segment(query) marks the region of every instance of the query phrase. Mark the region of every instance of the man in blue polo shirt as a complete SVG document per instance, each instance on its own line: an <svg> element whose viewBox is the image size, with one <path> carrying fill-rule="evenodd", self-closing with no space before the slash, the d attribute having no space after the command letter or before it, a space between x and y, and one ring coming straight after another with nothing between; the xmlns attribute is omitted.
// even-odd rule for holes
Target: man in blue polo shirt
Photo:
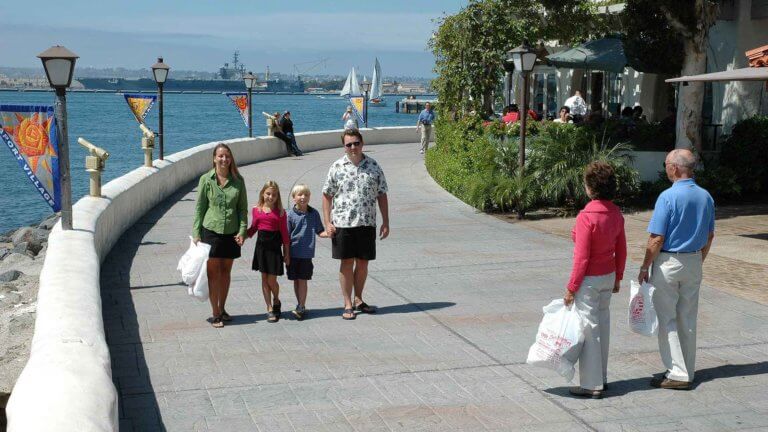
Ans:
<svg viewBox="0 0 768 432"><path fill-rule="evenodd" d="M427 151L430 138L432 125L436 119L430 103L428 101L425 105L425 109L419 114L417 122L417 127L420 131L421 137L421 148L420 153L423 154Z"/></svg>
<svg viewBox="0 0 768 432"><path fill-rule="evenodd" d="M650 234L643 263L638 278L641 283L649 280L649 270L653 270L649 281L655 288L652 298L659 322L658 339L661 357L666 370L663 375L650 380L653 387L676 389L689 389L693 381L695 369L697 316L699 292L702 276L702 264L708 253L714 237L714 201L708 192L696 184L692 177L697 160L692 152L686 149L677 149L668 154L665 161L666 175L674 184L658 197L648 228Z"/></svg>

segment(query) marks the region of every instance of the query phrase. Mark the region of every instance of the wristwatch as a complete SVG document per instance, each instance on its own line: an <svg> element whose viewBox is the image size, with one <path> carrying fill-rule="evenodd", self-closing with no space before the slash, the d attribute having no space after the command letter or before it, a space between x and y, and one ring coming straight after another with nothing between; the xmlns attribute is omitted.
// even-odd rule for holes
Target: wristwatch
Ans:
<svg viewBox="0 0 768 432"><path fill-rule="evenodd" d="M648 272L649 270L650 269L646 267L646 268L641 267L640 270L642 272Z"/></svg>

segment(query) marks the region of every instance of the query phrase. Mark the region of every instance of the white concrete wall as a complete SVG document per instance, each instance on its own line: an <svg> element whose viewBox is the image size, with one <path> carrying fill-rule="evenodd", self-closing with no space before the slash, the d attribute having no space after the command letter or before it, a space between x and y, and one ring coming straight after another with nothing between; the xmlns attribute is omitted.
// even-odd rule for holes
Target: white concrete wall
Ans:
<svg viewBox="0 0 768 432"><path fill-rule="evenodd" d="M73 230L63 231L58 224L50 234L45 263L40 278L36 322L29 360L14 388L7 408L8 430L12 432L57 431L87 432L94 431L116 431L118 427L117 393L112 382L110 359L103 326L100 293L100 265L120 236L147 212L184 185L197 178L211 167L213 142L170 155L163 161L155 160L153 168L141 167L104 185L102 198L83 197L73 207ZM232 149L238 164L242 165L285 156L285 144L275 137L258 137L225 141ZM415 127L362 128L366 145L417 142L419 138ZM301 133L296 135L298 144L304 152L338 147L341 153L340 130Z"/></svg>
<svg viewBox="0 0 768 432"><path fill-rule="evenodd" d="M634 151L629 152L632 158L632 165L639 173L641 181L648 181L652 182L658 179L659 174L658 173L664 169L663 166L667 153L666 152L648 151Z"/></svg>

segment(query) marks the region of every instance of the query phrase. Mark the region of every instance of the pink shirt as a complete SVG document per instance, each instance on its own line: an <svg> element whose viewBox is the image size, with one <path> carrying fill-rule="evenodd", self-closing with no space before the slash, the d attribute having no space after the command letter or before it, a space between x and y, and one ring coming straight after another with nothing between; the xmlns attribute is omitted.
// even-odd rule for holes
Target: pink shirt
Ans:
<svg viewBox="0 0 768 432"><path fill-rule="evenodd" d="M266 213L257 207L253 207L252 212L252 220L251 225L247 231L248 237L252 237L257 231L279 231L281 234L281 238L284 245L288 246L290 243L290 236L288 235L287 222L287 216L285 211L281 210L282 215L278 215L278 211L273 211Z"/></svg>
<svg viewBox="0 0 768 432"><path fill-rule="evenodd" d="M624 219L618 207L610 201L604 200L591 200L578 215L572 233L572 238L575 244L574 249L573 267L567 289L572 292L577 292L585 276L592 276L603 275L615 272L617 281L623 279L626 259L626 240L624 226Z"/></svg>

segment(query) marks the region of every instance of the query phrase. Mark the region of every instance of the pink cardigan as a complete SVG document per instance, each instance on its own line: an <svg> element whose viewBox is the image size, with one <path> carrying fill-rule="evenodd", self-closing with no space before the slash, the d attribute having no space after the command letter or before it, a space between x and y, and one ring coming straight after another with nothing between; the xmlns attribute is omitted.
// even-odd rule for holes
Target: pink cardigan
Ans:
<svg viewBox="0 0 768 432"><path fill-rule="evenodd" d="M287 213L283 210L266 213L262 211L257 207L253 207L252 212L252 222L247 231L248 237L252 237L257 231L280 231L282 243L286 246L290 244L290 236L288 235L287 224ZM283 214L278 215L279 212Z"/></svg>
<svg viewBox="0 0 768 432"><path fill-rule="evenodd" d="M585 276L592 276L603 275L615 272L617 281L622 280L626 261L626 240L624 226L624 219L618 207L610 201L604 200L591 200L578 215L572 233L572 238L575 244L574 249L573 267L567 289L572 292L577 292Z"/></svg>

